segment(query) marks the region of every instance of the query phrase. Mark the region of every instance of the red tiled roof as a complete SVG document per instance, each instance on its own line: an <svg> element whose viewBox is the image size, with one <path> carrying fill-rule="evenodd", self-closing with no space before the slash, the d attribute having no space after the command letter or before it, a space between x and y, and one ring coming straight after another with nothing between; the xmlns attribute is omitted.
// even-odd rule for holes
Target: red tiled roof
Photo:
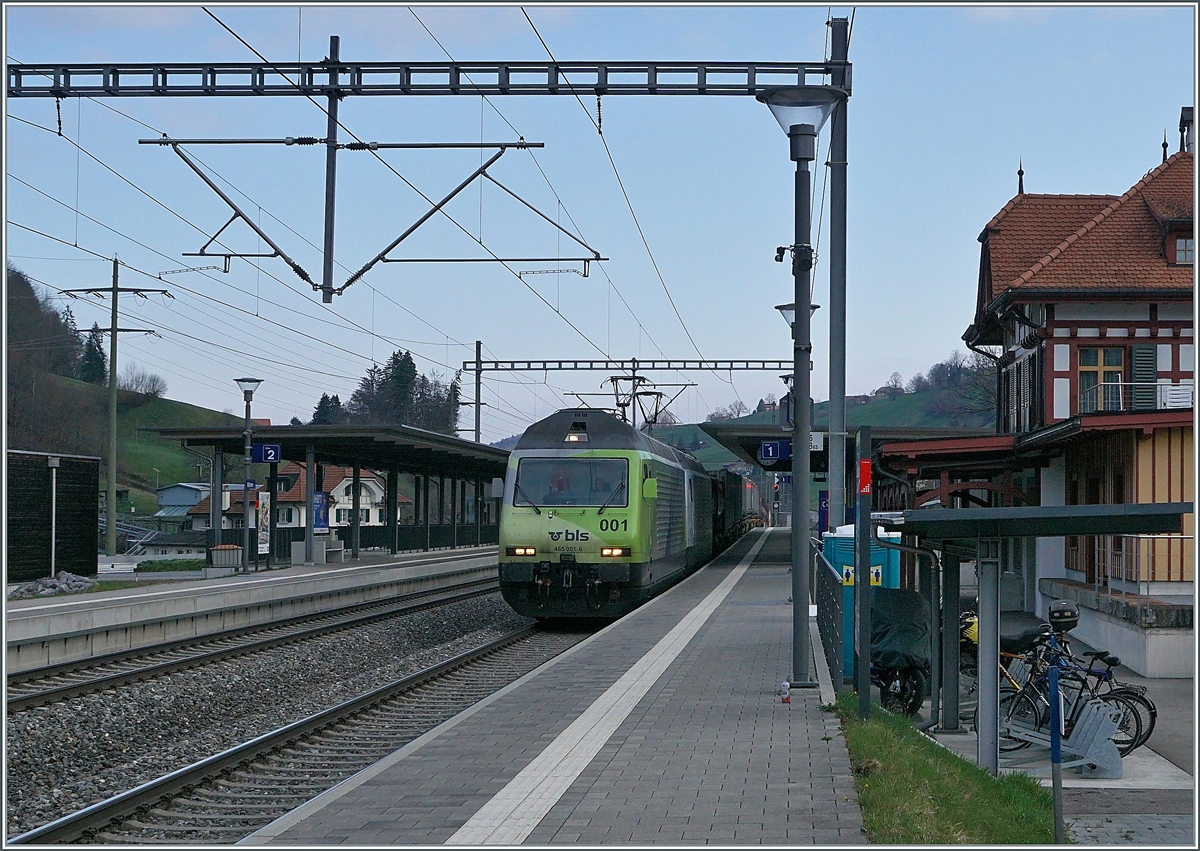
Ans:
<svg viewBox="0 0 1200 851"><path fill-rule="evenodd" d="M1011 289L1187 289L1193 287L1193 267L1168 265L1162 249L1163 219L1190 219L1192 212L1193 178L1193 155L1181 151L1153 170L1118 199L1110 196L1017 196L988 225L996 231L986 234L991 261L992 299ZM1042 216L1013 214L1024 208L1058 211ZM1021 198L1058 199L1024 204ZM1057 236L1058 242L1046 248Z"/></svg>
<svg viewBox="0 0 1200 851"><path fill-rule="evenodd" d="M1117 198L1110 195L1054 195L1024 194L1015 197L989 222L980 238L987 239L992 285L989 302L1009 287L1009 283L1016 279Z"/></svg>
<svg viewBox="0 0 1200 851"><path fill-rule="evenodd" d="M236 490L234 491L229 491L230 497L230 503L229 507L223 510L223 514L230 514L239 516L243 514L243 490ZM207 495L198 503L186 512L190 515L206 516L209 514L211 501ZM265 489L259 488L260 491Z"/></svg>
<svg viewBox="0 0 1200 851"><path fill-rule="evenodd" d="M295 462L288 462L279 469L279 476L295 477L295 482L289 490L276 496L275 503L304 503L306 498L306 472L304 466ZM353 468L333 465L325 465L323 485L319 490L331 492L344 481L353 478ZM230 492L230 506L223 513L239 515L242 513L242 490L234 490ZM210 499L206 497L189 510L188 514L206 516L209 512ZM384 487L384 483L373 471L361 470L361 481L374 481L380 488ZM412 501L400 493L398 499L400 504L407 504Z"/></svg>

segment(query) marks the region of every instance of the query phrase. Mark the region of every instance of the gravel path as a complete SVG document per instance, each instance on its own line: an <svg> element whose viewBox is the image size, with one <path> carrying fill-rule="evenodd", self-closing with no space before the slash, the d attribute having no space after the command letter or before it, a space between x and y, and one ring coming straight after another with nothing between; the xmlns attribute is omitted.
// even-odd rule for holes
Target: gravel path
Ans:
<svg viewBox="0 0 1200 851"><path fill-rule="evenodd" d="M497 593L381 623L367 625L296 645L280 648L61 703L20 712L7 719L7 835L11 837L418 670L531 622L513 612Z"/></svg>

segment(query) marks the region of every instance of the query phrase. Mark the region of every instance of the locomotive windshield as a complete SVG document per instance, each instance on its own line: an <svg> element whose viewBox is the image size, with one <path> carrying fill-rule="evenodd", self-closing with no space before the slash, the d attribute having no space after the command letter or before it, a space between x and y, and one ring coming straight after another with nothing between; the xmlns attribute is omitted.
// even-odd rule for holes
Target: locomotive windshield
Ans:
<svg viewBox="0 0 1200 851"><path fill-rule="evenodd" d="M519 461L514 498L514 506L556 506L563 505L624 507L628 505L628 461L621 458L524 458Z"/></svg>

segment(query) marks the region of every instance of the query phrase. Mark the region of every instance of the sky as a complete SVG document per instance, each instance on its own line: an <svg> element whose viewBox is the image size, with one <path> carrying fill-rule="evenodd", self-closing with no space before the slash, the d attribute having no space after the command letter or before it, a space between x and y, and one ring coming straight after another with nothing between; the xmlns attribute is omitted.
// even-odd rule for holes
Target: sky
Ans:
<svg viewBox="0 0 1200 851"><path fill-rule="evenodd" d="M793 299L789 263L774 263L775 247L793 242L793 170L786 137L765 107L749 97L605 96L598 135L594 97L347 97L338 118L362 140L387 142L543 141L543 150L508 150L488 174L609 259L582 276L580 263L381 263L328 306L279 259L233 259L229 272L201 268L221 262L191 256L229 219L229 208L168 148L137 144L140 137L269 138L325 134L325 113L303 97L71 99L57 107L51 98L6 100L6 260L53 290L110 285L113 254L122 259L121 284L171 292L121 298L121 326L156 329L159 335L121 334L118 359L165 377L170 398L240 414L243 400L232 379L248 374L264 379L254 398L255 417L307 420L323 391L347 401L366 370L398 350L411 350L420 370L450 378L483 340L485 359L614 358L792 358L788 328L773 306ZM847 393L869 393L898 371L905 380L964 347L960 336L973 319L981 228L1016 193L1019 162L1028 193L1121 194L1161 161L1163 136L1177 151L1180 107L1194 105L1196 22L1193 6L1002 6L606 5L558 7L536 3L519 6L211 6L211 13L268 60L321 60L337 33L344 61L536 60L637 61L822 61L828 54L828 18L854 16L849 52L854 71L848 119ZM4 39L8 63L257 61L248 48L197 5L6 6ZM426 212L426 197L440 199L481 165L479 150L381 151L391 170L368 153L344 151L338 157L335 280L342 282ZM259 145L187 149L277 244L319 281L324 201L324 149ZM501 190L475 182L408 239L391 257L483 257L477 239L501 257L573 257L578 246ZM496 441L588 393L600 393L604 372L495 373L484 380L483 440ZM750 407L784 386L775 372L656 374L662 384L690 383L671 410L689 423L739 399ZM815 303L828 305L827 126L814 173ZM814 316L814 398L828 398L828 310ZM107 301L60 297L82 329L109 322ZM238 222L220 240L246 254L262 251L257 235ZM474 400L473 376L464 373L464 399ZM464 408L459 425L471 429L473 412Z"/></svg>

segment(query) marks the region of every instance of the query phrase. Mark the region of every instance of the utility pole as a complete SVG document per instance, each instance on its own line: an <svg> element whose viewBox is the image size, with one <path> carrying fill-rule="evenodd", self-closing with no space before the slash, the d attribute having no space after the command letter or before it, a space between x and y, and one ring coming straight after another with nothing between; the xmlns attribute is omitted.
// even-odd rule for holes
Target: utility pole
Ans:
<svg viewBox="0 0 1200 851"><path fill-rule="evenodd" d="M65 290L66 293L109 294L111 302L109 335L110 339L108 388L108 411L109 427L107 461L106 521L105 552L107 556L115 556L117 539L116 515L117 465L117 339L119 333L156 333L149 329L119 328L118 323L118 305L119 293L124 292L137 294L156 293L170 296L168 290L132 288L120 288L119 283L119 259L114 257L112 261L112 283L109 289L81 289Z"/></svg>
<svg viewBox="0 0 1200 851"><path fill-rule="evenodd" d="M847 221L847 121L848 97L835 106L832 116L830 163L831 173L830 226L830 337L828 441L828 484L829 496L828 523L833 529L846 522L845 400L846 374L846 273ZM845 63L848 57L848 21L844 18L834 18L831 23L832 35L831 59L836 63ZM847 88L848 65L835 63L832 67L831 84L836 87Z"/></svg>
<svg viewBox="0 0 1200 851"><path fill-rule="evenodd" d="M336 161L338 146L338 107L340 96L337 86L339 76L337 66L340 50L340 36L331 34L328 59L329 69L328 118L326 140L327 151L326 170L324 237L322 285L321 286L323 303L331 303L333 299L333 282L334 260L333 256L336 167Z"/></svg>
<svg viewBox="0 0 1200 851"><path fill-rule="evenodd" d="M117 433L117 370L119 267L118 260L114 257L112 264L112 283L111 304L108 394L109 432L107 462L106 529L106 556L116 556L116 545Z"/></svg>
<svg viewBox="0 0 1200 851"><path fill-rule="evenodd" d="M477 340L475 346L475 443L481 443L481 409L482 405L481 398L482 382L481 341Z"/></svg>

